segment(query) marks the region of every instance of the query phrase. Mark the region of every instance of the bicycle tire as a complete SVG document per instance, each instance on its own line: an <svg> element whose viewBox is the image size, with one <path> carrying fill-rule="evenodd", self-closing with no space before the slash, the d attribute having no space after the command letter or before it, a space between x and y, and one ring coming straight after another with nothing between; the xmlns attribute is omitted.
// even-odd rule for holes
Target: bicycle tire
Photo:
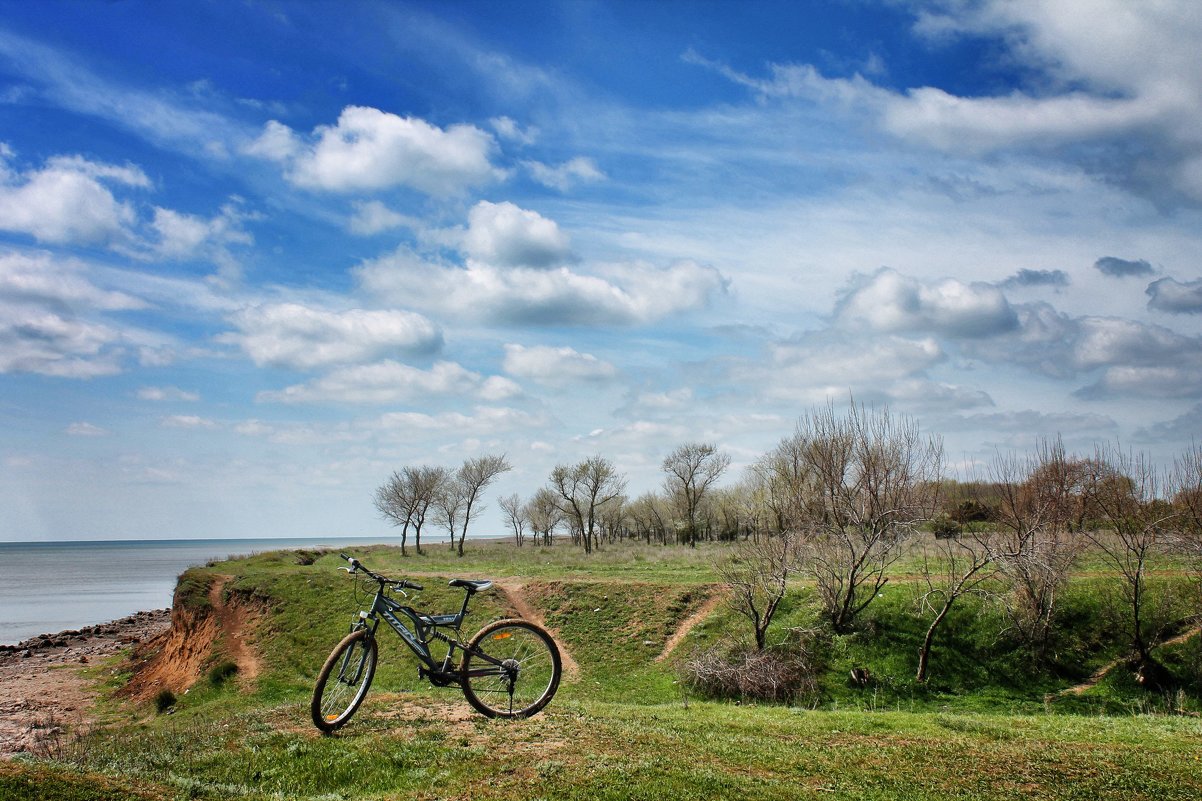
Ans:
<svg viewBox="0 0 1202 801"><path fill-rule="evenodd" d="M332 732L348 723L364 699L373 679L377 662L378 648L375 640L367 629L359 629L350 633L337 644L325 662L317 678L311 703L311 716L316 727L326 733Z"/></svg>
<svg viewBox="0 0 1202 801"><path fill-rule="evenodd" d="M481 629L468 644L461 665L461 686L466 699L480 713L491 718L526 718L538 713L548 704L556 692L561 678L562 666L558 648L550 634L540 626L521 619L508 619L495 622ZM483 654L503 664L499 665L478 655ZM495 668L497 672L481 673Z"/></svg>

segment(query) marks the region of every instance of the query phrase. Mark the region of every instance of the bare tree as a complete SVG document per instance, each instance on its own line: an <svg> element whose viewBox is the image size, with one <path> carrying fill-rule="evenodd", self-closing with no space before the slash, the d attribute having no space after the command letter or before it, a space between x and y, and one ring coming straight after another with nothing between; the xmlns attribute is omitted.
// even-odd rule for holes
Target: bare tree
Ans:
<svg viewBox="0 0 1202 801"><path fill-rule="evenodd" d="M499 503L506 516L508 524L515 537L515 542L518 547L523 546L525 528L529 521L528 512L519 495L515 493L499 499Z"/></svg>
<svg viewBox="0 0 1202 801"><path fill-rule="evenodd" d="M931 651L936 632L947 617L956 601L967 595L984 594L987 583L994 577L996 570L987 534L968 533L959 538L935 538L934 543L934 559L929 552L924 552L921 572L926 589L919 598L919 610L934 614L920 647L916 681L926 682Z"/></svg>
<svg viewBox="0 0 1202 801"><path fill-rule="evenodd" d="M418 467L407 466L399 472L393 472L387 481L377 489L374 495L374 504L384 517L401 527L401 548L403 557L408 555L406 548L409 529L413 528L417 553L421 553L421 532L429 510L447 477L445 468L424 466Z"/></svg>
<svg viewBox="0 0 1202 801"><path fill-rule="evenodd" d="M463 500L463 510L461 518L461 526L457 548L458 556L462 557L469 524L484 507L480 497L484 489L492 483L498 475L512 469L504 455L487 455L475 458L471 458L465 461L456 474L456 482Z"/></svg>
<svg viewBox="0 0 1202 801"><path fill-rule="evenodd" d="M1175 547L1188 558L1199 580L1202 581L1202 445L1194 444L1175 459L1171 475L1171 490L1172 504L1177 516L1174 527L1173 540Z"/></svg>
<svg viewBox="0 0 1202 801"><path fill-rule="evenodd" d="M449 549L455 550L457 542L457 534L466 502L465 488L463 484L457 477L448 475L448 480L443 483L438 494L434 500L435 519L438 524L447 530L449 538Z"/></svg>
<svg viewBox="0 0 1202 801"><path fill-rule="evenodd" d="M404 475L394 471L384 483L376 489L373 498L374 505L381 515L395 526L401 527L401 549L403 557L407 555L406 544L412 513L412 495Z"/></svg>
<svg viewBox="0 0 1202 801"><path fill-rule="evenodd" d="M558 465L553 469L549 480L552 491L556 493L561 502L562 511L576 526L581 535L586 553L591 553L595 544L599 542L596 529L597 518L600 508L622 496L626 483L625 478L618 473L612 462L600 456L595 456L572 465Z"/></svg>
<svg viewBox="0 0 1202 801"><path fill-rule="evenodd" d="M662 497L655 493L649 492L642 495L626 505L630 521L634 528L636 537L644 539L649 545L654 539L666 545L668 524L670 514Z"/></svg>
<svg viewBox="0 0 1202 801"><path fill-rule="evenodd" d="M1150 651L1162 633L1163 622L1155 620L1150 608L1147 580L1147 563L1163 539L1165 530L1175 515L1171 506L1158 496L1163 483L1156 469L1143 454L1130 455L1108 445L1096 451L1087 480L1088 497L1109 530L1090 530L1085 534L1114 567L1123 581L1123 594L1128 606L1131 644L1141 670L1155 668Z"/></svg>
<svg viewBox="0 0 1202 801"><path fill-rule="evenodd" d="M782 439L773 450L761 457L750 469L751 494L760 511L756 516L770 523L769 530L777 532L803 530L813 496L817 493L816 474L810 461L807 432L800 430Z"/></svg>
<svg viewBox="0 0 1202 801"><path fill-rule="evenodd" d="M662 469L667 475L665 484L668 492L680 499L686 527L685 533L688 544L692 547L696 547L698 511L708 489L723 474L730 464L730 456L709 443L686 443L677 447L663 460Z"/></svg>
<svg viewBox="0 0 1202 801"><path fill-rule="evenodd" d="M913 418L893 415L887 410L869 410L853 403L845 416L839 416L832 405L810 413L800 424L796 439L804 459L802 475L813 485L797 501L804 503L805 557L800 568L813 577L825 615L836 632L846 632L887 581L886 570L899 556L903 545L921 522L931 517L937 504L942 458L942 442L935 436L924 436Z"/></svg>
<svg viewBox="0 0 1202 801"><path fill-rule="evenodd" d="M544 487L539 489L525 506L525 513L536 538L541 535L544 546L549 546L553 544L553 533L555 529L563 520L563 513L560 507L558 497L549 489Z"/></svg>
<svg viewBox="0 0 1202 801"><path fill-rule="evenodd" d="M993 481L991 487L997 498L998 537L993 540L994 559L1009 588L1004 599L1004 609L1010 624L1036 660L1044 659L1054 635L1059 595L1081 550L1082 540L1070 530L1073 521L1082 517L1082 496L1088 467L1085 461L1068 457L1061 440L1040 440L1035 453L1021 457L997 454L992 465Z"/></svg>
<svg viewBox="0 0 1202 801"><path fill-rule="evenodd" d="M732 611L748 620L752 625L757 650L764 650L767 640L767 631L787 590L786 580L795 560L795 536L792 532L778 535L740 541L732 555L718 565L718 572L730 589L729 604Z"/></svg>

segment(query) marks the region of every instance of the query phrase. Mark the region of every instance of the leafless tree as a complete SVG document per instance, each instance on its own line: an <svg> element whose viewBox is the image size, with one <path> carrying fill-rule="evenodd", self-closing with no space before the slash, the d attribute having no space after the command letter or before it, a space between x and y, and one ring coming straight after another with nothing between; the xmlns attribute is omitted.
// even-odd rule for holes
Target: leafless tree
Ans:
<svg viewBox="0 0 1202 801"><path fill-rule="evenodd" d="M767 631L787 590L787 578L795 563L795 534L787 533L739 542L734 553L718 565L718 572L730 589L729 604L732 611L748 620L752 625L756 649L763 650L766 645Z"/></svg>
<svg viewBox="0 0 1202 801"><path fill-rule="evenodd" d="M395 526L401 527L401 548L403 556L407 555L406 545L411 516L411 496L409 492L403 475L394 471L384 484L376 489L373 498L374 505L381 515Z"/></svg>
<svg viewBox="0 0 1202 801"><path fill-rule="evenodd" d="M553 533L555 529L563 520L563 514L557 497L549 488L544 487L539 489L525 506L525 513L536 538L541 535L543 545L548 546L553 545Z"/></svg>
<svg viewBox="0 0 1202 801"><path fill-rule="evenodd" d="M803 458L798 469L808 488L798 496L805 549L800 568L813 578L826 617L836 632L846 632L887 581L886 570L900 555L902 547L921 522L931 517L937 505L942 458L941 439L923 435L915 419L891 414L887 409L871 410L853 403L846 415L838 415L833 405L812 412L800 422L794 440Z"/></svg>
<svg viewBox="0 0 1202 801"><path fill-rule="evenodd" d="M680 498L685 525L685 535L690 547L696 547L698 511L707 492L713 483L723 474L730 464L730 456L711 443L685 443L673 450L663 461L662 470L667 474L665 486L669 494Z"/></svg>
<svg viewBox="0 0 1202 801"><path fill-rule="evenodd" d="M413 528L417 553L421 553L421 532L431 506L440 492L443 484L447 479L446 468L425 466L416 467L407 466L398 472L393 472L389 479L375 491L374 504L384 517L402 528L401 541L402 556L407 555L406 545L409 528Z"/></svg>
<svg viewBox="0 0 1202 801"><path fill-rule="evenodd" d="M1174 546L1188 558L1198 578L1202 582L1202 445L1193 444L1174 460L1170 481L1172 502L1176 515L1173 538Z"/></svg>
<svg viewBox="0 0 1202 801"><path fill-rule="evenodd" d="M454 476L448 476L448 480L444 483L434 501L435 520L441 526L447 530L449 538L449 549L455 550L457 542L457 535L466 503L465 486Z"/></svg>
<svg viewBox="0 0 1202 801"><path fill-rule="evenodd" d="M934 554L924 550L921 574L926 587L918 601L920 610L934 615L920 647L916 681L926 682L931 651L936 632L960 598L974 594L985 594L985 588L997 572L988 533L966 533L959 537L935 538L933 545Z"/></svg>
<svg viewBox="0 0 1202 801"><path fill-rule="evenodd" d="M483 490L491 484L497 476L512 469L504 455L486 455L467 459L456 473L456 483L460 485L459 491L463 499L463 510L461 518L461 525L457 548L458 557L463 557L464 545L470 523L484 507L480 497Z"/></svg>
<svg viewBox="0 0 1202 801"><path fill-rule="evenodd" d="M556 465L549 478L551 490L559 497L562 511L576 527L582 538L586 553L590 553L599 541L597 534L597 517L600 509L622 496L626 483L625 478L618 473L612 462L600 456L595 456L572 465Z"/></svg>
<svg viewBox="0 0 1202 801"><path fill-rule="evenodd" d="M1106 530L1090 530L1084 533L1112 565L1122 579L1123 595L1128 607L1132 648L1141 668L1150 668L1153 661L1150 651L1162 633L1163 621L1157 621L1150 601L1147 580L1147 563L1162 542L1175 514L1173 507L1159 496L1164 481L1144 454L1126 454L1112 445L1097 449L1087 477L1088 496Z"/></svg>
<svg viewBox="0 0 1202 801"><path fill-rule="evenodd" d="M529 521L527 510L519 495L515 493L499 499L499 503L506 517L507 522L515 537L515 544L519 547L523 546L525 529Z"/></svg>
<svg viewBox="0 0 1202 801"><path fill-rule="evenodd" d="M761 511L757 516L771 523L769 529L776 532L799 531L805 527L806 516L817 491L815 470L810 462L807 433L799 429L791 435L783 438L773 450L761 457L751 468L749 475L752 497Z"/></svg>
<svg viewBox="0 0 1202 801"><path fill-rule="evenodd" d="M1082 548L1082 539L1071 531L1073 521L1080 518L1088 466L1084 460L1069 458L1062 442L1057 438L1040 441L1035 452L1024 456L997 454L992 465L992 491L996 493L998 536L992 542L994 560L1008 585L1004 600L1004 609L1012 629L1037 661L1045 656L1054 636L1059 595Z"/></svg>
<svg viewBox="0 0 1202 801"><path fill-rule="evenodd" d="M669 522L671 516L663 497L656 493L648 492L628 503L627 508L629 519L634 528L636 537L644 539L649 545L654 539L666 545Z"/></svg>

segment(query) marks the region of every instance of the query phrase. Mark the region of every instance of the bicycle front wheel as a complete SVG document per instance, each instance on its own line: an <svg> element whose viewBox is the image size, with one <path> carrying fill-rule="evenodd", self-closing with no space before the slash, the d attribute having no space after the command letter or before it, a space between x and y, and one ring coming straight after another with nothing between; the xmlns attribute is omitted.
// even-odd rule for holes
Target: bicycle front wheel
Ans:
<svg viewBox="0 0 1202 801"><path fill-rule="evenodd" d="M550 634L540 627L525 620L514 619L498 621L485 627L468 644L461 666L461 684L466 699L475 709L488 717L523 718L536 714L552 699L558 687L562 670L559 651Z"/></svg>
<svg viewBox="0 0 1202 801"><path fill-rule="evenodd" d="M321 669L314 690L311 706L313 723L324 732L333 732L348 722L363 701L373 679L377 660L377 646L373 636L365 629L359 629L349 634L334 648Z"/></svg>

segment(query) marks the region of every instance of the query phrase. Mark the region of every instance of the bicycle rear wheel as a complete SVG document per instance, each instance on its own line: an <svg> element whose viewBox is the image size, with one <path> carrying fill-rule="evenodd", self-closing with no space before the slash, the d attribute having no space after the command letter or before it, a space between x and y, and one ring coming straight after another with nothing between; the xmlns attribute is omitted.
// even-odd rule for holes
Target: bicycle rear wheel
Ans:
<svg viewBox="0 0 1202 801"><path fill-rule="evenodd" d="M536 714L552 699L559 685L562 669L559 651L553 639L543 628L524 620L515 619L498 621L483 628L469 643L464 655L461 668L461 683L465 697L472 706L487 717L522 718Z"/></svg>
<svg viewBox="0 0 1202 801"><path fill-rule="evenodd" d="M367 629L359 629L347 635L334 649L325 662L318 676L311 704L311 713L314 724L324 732L332 732L347 723L361 704L372 682L377 660L377 644Z"/></svg>

